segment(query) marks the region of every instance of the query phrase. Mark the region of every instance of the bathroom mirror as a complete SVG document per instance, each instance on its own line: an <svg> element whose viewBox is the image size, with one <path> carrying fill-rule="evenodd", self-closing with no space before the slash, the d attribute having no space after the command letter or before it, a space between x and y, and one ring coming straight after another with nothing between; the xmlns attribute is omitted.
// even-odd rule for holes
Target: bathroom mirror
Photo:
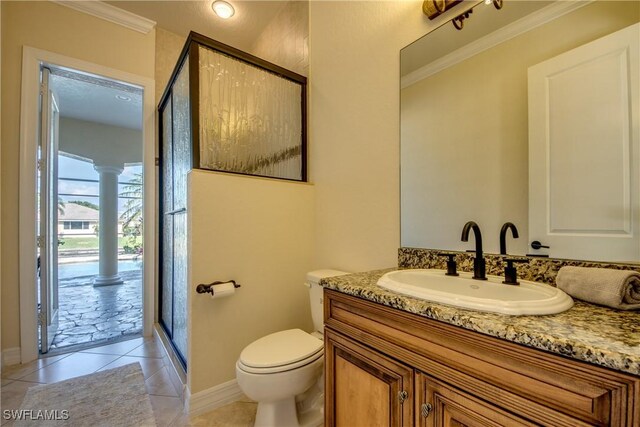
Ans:
<svg viewBox="0 0 640 427"><path fill-rule="evenodd" d="M499 236L502 225L509 220L518 227L519 239L507 234L507 252L514 255L546 255L556 258L640 262L640 161L638 135L638 35L640 3L633 1L505 1L499 11L493 4L477 3L460 31L448 22L401 50L401 246L456 250L472 250L474 242L461 242L461 229L471 219L480 224L485 252L499 253ZM551 248L531 248L534 239Z"/></svg>

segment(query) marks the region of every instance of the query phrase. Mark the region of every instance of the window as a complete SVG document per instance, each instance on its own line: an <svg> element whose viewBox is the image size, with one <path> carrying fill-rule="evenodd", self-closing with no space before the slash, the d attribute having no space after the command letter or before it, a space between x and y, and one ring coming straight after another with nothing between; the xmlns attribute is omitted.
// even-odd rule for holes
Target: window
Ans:
<svg viewBox="0 0 640 427"><path fill-rule="evenodd" d="M65 230L88 230L90 226L90 222L88 221L63 221L63 226Z"/></svg>

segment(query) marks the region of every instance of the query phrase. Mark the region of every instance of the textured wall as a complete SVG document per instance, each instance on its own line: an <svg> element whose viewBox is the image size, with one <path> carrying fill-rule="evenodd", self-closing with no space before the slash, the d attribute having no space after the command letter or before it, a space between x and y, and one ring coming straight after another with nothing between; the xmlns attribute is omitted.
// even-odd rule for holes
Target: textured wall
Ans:
<svg viewBox="0 0 640 427"><path fill-rule="evenodd" d="M2 165L2 246L1 250L2 266L2 349L20 347L19 312L18 206L19 196L19 148L22 47L29 46L54 52L147 77L154 78L154 68L155 30L145 35L50 2L22 2L2 1L2 11L2 145L1 149Z"/></svg>
<svg viewBox="0 0 640 427"><path fill-rule="evenodd" d="M184 45L186 38L158 27L156 31L155 69L156 91L156 107L159 103L161 97L165 90L170 77L177 62L180 53Z"/></svg>
<svg viewBox="0 0 640 427"><path fill-rule="evenodd" d="M450 12L431 22L421 12L421 1L393 2L341 2L310 2L310 129L310 176L316 187L316 234L315 267L332 268L349 271L358 271L395 266L399 241L399 50L450 17Z"/></svg>
<svg viewBox="0 0 640 427"><path fill-rule="evenodd" d="M271 22L267 25L250 50L251 54L308 77L309 55L308 45L309 27L309 1L291 1L287 3Z"/></svg>

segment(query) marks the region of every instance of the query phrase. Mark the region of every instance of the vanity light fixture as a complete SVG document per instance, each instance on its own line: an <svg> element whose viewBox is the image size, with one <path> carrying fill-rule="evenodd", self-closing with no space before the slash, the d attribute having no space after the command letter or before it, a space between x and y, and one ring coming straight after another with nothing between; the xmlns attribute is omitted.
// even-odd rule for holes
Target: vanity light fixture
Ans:
<svg viewBox="0 0 640 427"><path fill-rule="evenodd" d="M457 30L461 30L464 26L464 20L469 18L474 9L471 9L463 13L452 19L452 23ZM485 5L493 4L496 9L499 10L503 7L503 0L484 0Z"/></svg>
<svg viewBox="0 0 640 427"><path fill-rule="evenodd" d="M462 0L424 0L422 7L423 13L431 20L453 7L462 2Z"/></svg>
<svg viewBox="0 0 640 427"><path fill-rule="evenodd" d="M452 23L457 30L461 30L464 26L464 20L469 18L473 11L473 9L471 9L463 13L452 19Z"/></svg>
<svg viewBox="0 0 640 427"><path fill-rule="evenodd" d="M211 6L213 10L219 17L223 19L227 19L231 17L235 14L235 10L233 6L229 3L225 1L221 0L215 0Z"/></svg>
<svg viewBox="0 0 640 427"><path fill-rule="evenodd" d="M488 5L491 4L493 4L495 8L499 10L502 8L503 4L503 0L485 0L484 3Z"/></svg>

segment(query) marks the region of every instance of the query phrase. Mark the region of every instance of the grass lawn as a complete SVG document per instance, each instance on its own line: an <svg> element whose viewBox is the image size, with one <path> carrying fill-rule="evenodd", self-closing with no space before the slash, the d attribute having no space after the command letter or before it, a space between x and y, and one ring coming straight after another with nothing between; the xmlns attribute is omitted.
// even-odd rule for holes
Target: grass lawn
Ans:
<svg viewBox="0 0 640 427"><path fill-rule="evenodd" d="M64 237L59 240L65 243L59 246L59 250L66 250L89 249L98 249L98 244L99 240L97 236L89 236L85 237ZM121 248L126 244L130 244L129 242L130 238L120 237L118 239L118 247ZM142 236L135 239L138 243L142 243Z"/></svg>

